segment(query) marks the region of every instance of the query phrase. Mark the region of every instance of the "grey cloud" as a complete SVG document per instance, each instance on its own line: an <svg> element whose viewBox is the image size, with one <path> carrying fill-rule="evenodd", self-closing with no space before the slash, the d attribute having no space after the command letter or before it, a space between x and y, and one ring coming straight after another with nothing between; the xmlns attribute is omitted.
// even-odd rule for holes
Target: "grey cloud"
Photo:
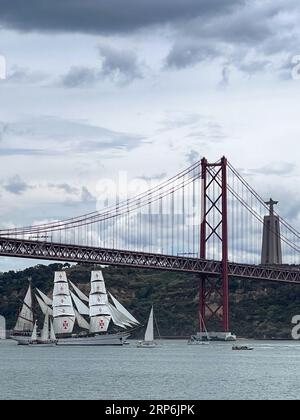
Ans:
<svg viewBox="0 0 300 420"><path fill-rule="evenodd" d="M200 160L200 156L198 152L192 149L192 150L189 151L186 155L187 160L190 165L194 164L195 163Z"/></svg>
<svg viewBox="0 0 300 420"><path fill-rule="evenodd" d="M138 62L137 55L133 51L117 49L106 45L99 45L99 53L102 59L102 66L101 73L104 77L108 77L118 82L122 82L126 83L131 81L135 79L142 78L142 71L141 66Z"/></svg>
<svg viewBox="0 0 300 420"><path fill-rule="evenodd" d="M295 194L287 191L280 191L280 195L276 191L274 196L279 201L278 210L279 214L292 224L295 228L299 229L300 211L300 202L299 198L295 197Z"/></svg>
<svg viewBox="0 0 300 420"><path fill-rule="evenodd" d="M225 89L229 85L229 81L230 71L228 66L224 66L222 70L222 77L220 83L219 81L219 86L221 89Z"/></svg>
<svg viewBox="0 0 300 420"><path fill-rule="evenodd" d="M278 73L283 54L297 53L300 39L299 32L296 27L297 17L300 18L299 8L294 0L287 1L277 0L273 2L264 2L255 1L246 3L240 7L231 8L229 12L223 11L222 15L213 15L206 19L198 16L177 25L174 41L166 60L167 67L181 69L198 64L205 60L211 60L218 59L224 68L229 65L236 67L239 71L249 74L253 74L266 70ZM293 16L293 20L289 20L289 16Z"/></svg>
<svg viewBox="0 0 300 420"><path fill-rule="evenodd" d="M166 59L166 67L180 69L188 67L197 64L202 61L215 58L219 54L217 50L214 45L203 44L199 43L199 40L187 40L183 41L180 41L174 44Z"/></svg>
<svg viewBox="0 0 300 420"><path fill-rule="evenodd" d="M242 71L246 73L253 74L258 72L267 70L268 66L272 65L271 64L270 61L266 60L255 60L257 61L248 62L244 62L237 65L238 68Z"/></svg>
<svg viewBox="0 0 300 420"><path fill-rule="evenodd" d="M163 173L159 174L155 174L151 176L147 176L145 175L137 178L148 182L155 181L161 181L166 178L167 174L166 173Z"/></svg>
<svg viewBox="0 0 300 420"><path fill-rule="evenodd" d="M183 113L178 114L174 114L170 113L172 114L166 115L165 119L161 122L162 127L163 125L163 130L168 130L181 128L185 127L194 126L201 121L203 117L201 115L192 113L188 114L181 114Z"/></svg>
<svg viewBox="0 0 300 420"><path fill-rule="evenodd" d="M29 149L14 147L4 147L0 146L0 157L9 156L41 156L46 154L49 155L56 155L55 151L51 151L47 150L47 153L45 150L28 148Z"/></svg>
<svg viewBox="0 0 300 420"><path fill-rule="evenodd" d="M48 184L49 189L50 188L53 188L61 190L67 194L78 194L79 191L78 188L73 187L70 185L66 183L62 183L64 184Z"/></svg>
<svg viewBox="0 0 300 420"><path fill-rule="evenodd" d="M23 180L21 178L19 175L14 175L16 176L11 177L3 186L5 190L9 192L17 195L21 195L22 194L26 191L32 187Z"/></svg>
<svg viewBox="0 0 300 420"><path fill-rule="evenodd" d="M215 122L208 120L204 120L204 117L203 120L197 127L198 129L190 131L185 137L190 139L196 140L198 145L206 146L211 142L216 142L214 143L222 142L226 140L227 136L224 132L223 127L219 124Z"/></svg>
<svg viewBox="0 0 300 420"><path fill-rule="evenodd" d="M39 71L34 71L27 68L17 66L13 66L9 72L6 79L8 82L19 83L33 84L46 81L49 77L47 74Z"/></svg>
<svg viewBox="0 0 300 420"><path fill-rule="evenodd" d="M40 117L21 121L6 123L0 123L0 133L1 137L0 150L0 155L15 155L19 154L24 155L49 155L65 153L84 153L104 151L115 152L113 151L124 152L132 150L140 146L145 139L142 136L114 131L80 121L67 120L54 117ZM14 143L19 143L20 139L31 145L28 149L16 147Z"/></svg>
<svg viewBox="0 0 300 420"><path fill-rule="evenodd" d="M296 54L288 54L286 58L281 62L277 69L279 75L282 80L291 80L293 77L293 72L295 68L295 64L293 61L293 57L298 55ZM295 51L297 51L296 48Z"/></svg>
<svg viewBox="0 0 300 420"><path fill-rule="evenodd" d="M96 200L96 199L86 187L82 187L81 192L81 201L84 202L95 202Z"/></svg>
<svg viewBox="0 0 300 420"><path fill-rule="evenodd" d="M70 32L79 32L100 34L128 32L155 24L163 24L181 21L197 16L207 17L213 15L218 15L244 3L245 0L193 0L131 0L124 4L124 0L89 0L84 2L80 0L26 0L26 7L24 7L24 0L0 0L0 25L5 28L23 31L36 31L47 32L51 31Z"/></svg>
<svg viewBox="0 0 300 420"><path fill-rule="evenodd" d="M225 64L230 64L249 75L265 69L269 61L280 60L279 53L297 53L300 38L297 23L300 17L298 0L276 0L267 2L239 0L152 0L129 0L124 8L124 0L90 0L86 2L79 0L43 0L26 0L26 7L23 7L23 0L0 0L0 27L24 31L61 32L77 32L93 34L125 34L154 25L163 25L171 31L173 42L165 61L165 68L182 69L207 60L219 59L223 68ZM132 53L115 51L106 47L100 47L103 63L102 70L95 68L73 67L62 78L62 84L66 87L85 87L92 86L103 77L111 77L119 83L125 83L143 76L143 70ZM280 72L276 65L270 69L276 73Z"/></svg>
<svg viewBox="0 0 300 420"><path fill-rule="evenodd" d="M98 81L99 77L97 70L92 68L82 67L73 66L66 74L62 76L61 82L63 86L68 88L85 87L89 87L94 85Z"/></svg>
<svg viewBox="0 0 300 420"><path fill-rule="evenodd" d="M273 162L272 164L268 165L255 169L253 169L249 170L250 174L255 175L255 174L270 175L284 176L288 176L292 174L296 168L296 165L292 163L288 162Z"/></svg>
<svg viewBox="0 0 300 420"><path fill-rule="evenodd" d="M102 44L104 45L97 46L102 64L97 68L91 68L79 66L73 66L66 74L61 77L61 84L67 88L85 88L92 87L103 79L107 78L120 85L129 83L136 79L143 78L142 64L139 63L136 53L132 51L124 49L120 49Z"/></svg>

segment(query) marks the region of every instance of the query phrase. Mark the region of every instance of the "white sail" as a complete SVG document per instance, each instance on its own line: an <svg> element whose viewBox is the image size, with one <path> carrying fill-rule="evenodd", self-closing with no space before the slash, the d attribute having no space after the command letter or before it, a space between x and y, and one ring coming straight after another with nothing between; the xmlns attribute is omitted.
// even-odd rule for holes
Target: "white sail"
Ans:
<svg viewBox="0 0 300 420"><path fill-rule="evenodd" d="M74 293L70 292L72 298L78 312L82 315L89 315L89 307L84 304Z"/></svg>
<svg viewBox="0 0 300 420"><path fill-rule="evenodd" d="M50 320L50 339L52 340L56 340L56 336L55 334L52 320Z"/></svg>
<svg viewBox="0 0 300 420"><path fill-rule="evenodd" d="M32 296L31 285L29 285L23 304L22 308L20 312L15 326L14 331L19 332L32 332L33 330L34 324L33 319L32 300Z"/></svg>
<svg viewBox="0 0 300 420"><path fill-rule="evenodd" d="M37 288L36 289L37 291L45 304L49 306L52 306L52 299L51 299L41 291Z"/></svg>
<svg viewBox="0 0 300 420"><path fill-rule="evenodd" d="M153 341L154 339L154 333L153 316L153 306L152 306L150 314L148 321L147 327L145 335L145 341Z"/></svg>
<svg viewBox="0 0 300 420"><path fill-rule="evenodd" d="M138 320L119 302L109 291L109 294L115 306L118 310L120 312L133 324L140 324Z"/></svg>
<svg viewBox="0 0 300 420"><path fill-rule="evenodd" d="M91 293L102 293L106 294L106 289L104 280L102 272L99 270L97 271L92 271L91 276Z"/></svg>
<svg viewBox="0 0 300 420"><path fill-rule="evenodd" d="M127 324L127 326L121 319L120 314L116 308L112 305L109 302L108 307L109 308L113 323L116 325L121 327L122 328L127 329L125 328L130 325Z"/></svg>
<svg viewBox="0 0 300 420"><path fill-rule="evenodd" d="M106 305L107 305L108 301L107 295L102 293L96 293L90 295L89 305L91 306Z"/></svg>
<svg viewBox="0 0 300 420"><path fill-rule="evenodd" d="M91 276L91 291L89 296L90 322L90 333L106 332L108 328L111 319L111 315L107 303L108 302L105 285L102 273L101 271L92 271Z"/></svg>
<svg viewBox="0 0 300 420"><path fill-rule="evenodd" d="M47 312L48 312L51 317L53 315L53 313L52 309L48 306L47 305L39 296L35 294L35 296L37 300L41 310L45 316Z"/></svg>
<svg viewBox="0 0 300 420"><path fill-rule="evenodd" d="M89 329L91 333L93 333L106 332L109 326L110 320L111 320L111 316L109 315L105 315L107 316L95 316L90 318L90 327Z"/></svg>
<svg viewBox="0 0 300 420"><path fill-rule="evenodd" d="M60 271L55 273L54 285L53 298L53 314L54 322L53 320L54 330L56 334L71 334L73 330L75 319L75 314L71 298L67 279L65 271Z"/></svg>
<svg viewBox="0 0 300 420"><path fill-rule="evenodd" d="M75 311L75 315L78 326L83 329L88 330L89 330L90 326L89 324L81 314L76 310Z"/></svg>
<svg viewBox="0 0 300 420"><path fill-rule="evenodd" d="M58 295L53 297L53 308L61 308L65 309L65 312L64 313L70 316L74 314L72 300L71 301L71 296L63 295Z"/></svg>
<svg viewBox="0 0 300 420"><path fill-rule="evenodd" d="M35 322L31 337L32 342L33 341L36 341L37 339L37 322Z"/></svg>
<svg viewBox="0 0 300 420"><path fill-rule="evenodd" d="M58 279L61 277L57 277L57 273L55 273L55 281L56 283L54 284L53 297L59 295L69 295L69 287L67 281L58 281ZM62 276L61 279L65 279L66 280L66 274L64 273L60 274L58 274Z"/></svg>
<svg viewBox="0 0 300 420"><path fill-rule="evenodd" d="M49 316L48 311L45 316L43 328L41 334L41 340L43 341L47 341L49 338Z"/></svg>
<svg viewBox="0 0 300 420"><path fill-rule="evenodd" d="M79 299L80 299L85 302L89 302L89 298L74 284L70 281L69 282L77 295Z"/></svg>
<svg viewBox="0 0 300 420"><path fill-rule="evenodd" d="M111 313L114 324L120 326L120 322L122 326L123 327L132 327L132 323L130 319L128 318L116 308L112 305L113 304L108 303L108 306ZM117 322L114 321L115 318Z"/></svg>
<svg viewBox="0 0 300 420"><path fill-rule="evenodd" d="M200 312L200 320L201 320L204 327L205 333L208 341L210 341L210 337L207 330L205 323L201 314Z"/></svg>

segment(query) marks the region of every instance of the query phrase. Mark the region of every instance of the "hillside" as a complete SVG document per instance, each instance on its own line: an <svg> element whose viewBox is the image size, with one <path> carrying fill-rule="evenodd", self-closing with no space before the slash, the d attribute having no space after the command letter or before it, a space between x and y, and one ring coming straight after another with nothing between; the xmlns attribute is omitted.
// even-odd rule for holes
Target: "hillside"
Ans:
<svg viewBox="0 0 300 420"><path fill-rule="evenodd" d="M198 331L198 312L197 277L191 274L173 273L159 271L109 267L103 269L107 287L138 319L144 322L147 318L151 304L154 303L156 318L162 336L187 336ZM230 300L231 330L239 336L255 338L290 338L292 316L300 313L300 286L271 284L245 280L241 281L231 279L230 288ZM89 289L90 271L95 268L87 265L51 264L47 266L40 265L17 272L11 271L4 273L0 273L0 314L6 317L9 329L13 327L19 307L28 286L28 277L32 277L32 284L47 293L51 292L55 270L66 269L68 277L88 293ZM142 336L143 329L136 332L136 336Z"/></svg>

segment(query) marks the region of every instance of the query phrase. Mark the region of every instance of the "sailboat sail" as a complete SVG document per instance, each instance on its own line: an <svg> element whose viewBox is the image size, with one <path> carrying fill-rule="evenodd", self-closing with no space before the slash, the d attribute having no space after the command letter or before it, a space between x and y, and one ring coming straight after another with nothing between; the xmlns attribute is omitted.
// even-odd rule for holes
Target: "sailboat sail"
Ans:
<svg viewBox="0 0 300 420"><path fill-rule="evenodd" d="M75 315L78 326L83 329L88 330L89 330L90 327L89 324L81 314L76 310L75 311Z"/></svg>
<svg viewBox="0 0 300 420"><path fill-rule="evenodd" d="M89 302L89 298L73 283L70 280L69 282L73 289L76 293L79 299L81 299L83 301L88 303Z"/></svg>
<svg viewBox="0 0 300 420"><path fill-rule="evenodd" d="M200 319L202 323L203 327L204 325L204 329L206 336L206 337L209 342L210 338L210 337L207 330L204 320L200 312Z"/></svg>
<svg viewBox="0 0 300 420"><path fill-rule="evenodd" d="M16 332L32 332L34 327L33 315L32 304L32 296L31 285L29 285L23 304L22 308L19 314L14 330Z"/></svg>
<svg viewBox="0 0 300 420"><path fill-rule="evenodd" d="M89 297L90 321L90 332L93 333L106 332L108 328L111 318L110 311L108 305L108 300L104 281L103 276L101 271L92 271L91 276L91 291Z"/></svg>
<svg viewBox="0 0 300 420"><path fill-rule="evenodd" d="M106 305L108 309L112 319L113 323L118 326L125 329L133 324L132 318L137 322L125 308L110 294L115 303L120 307L117 308L109 303L107 299L107 295L106 293L105 286L102 282L97 285L96 289L92 286L93 290L97 292L100 291L100 293L91 294L89 301L91 306ZM78 296L83 293L74 284L70 282L74 290L76 290L77 296L71 291L70 293L76 308L78 310L75 312L78 325L82 324L85 325L86 323L85 319L81 317L81 320L77 319L77 311L81 315L90 315L90 310L81 300ZM123 312L120 311L119 308L123 308ZM130 318L125 314L129 314Z"/></svg>
<svg viewBox="0 0 300 420"><path fill-rule="evenodd" d="M82 315L89 315L89 307L84 304L73 292L70 292L71 296L76 307L78 312Z"/></svg>
<svg viewBox="0 0 300 420"><path fill-rule="evenodd" d="M37 288L36 289L37 291L45 304L49 306L52 306L52 299L51 299L41 291Z"/></svg>
<svg viewBox="0 0 300 420"><path fill-rule="evenodd" d="M127 324L122 321L122 315L114 306L109 303L108 304L108 305L112 319L113 323L118 326L125 329L128 328L126 327L131 325L129 324Z"/></svg>
<svg viewBox="0 0 300 420"><path fill-rule="evenodd" d="M109 294L114 304L118 311L122 313L127 319L127 323L129 320L129 323L134 324L140 324L138 320L119 302L109 291Z"/></svg>
<svg viewBox="0 0 300 420"><path fill-rule="evenodd" d="M33 341L36 341L37 339L37 322L35 322L31 337L32 342Z"/></svg>
<svg viewBox="0 0 300 420"><path fill-rule="evenodd" d="M50 320L50 339L52 340L56 340L56 336L55 334L52 320Z"/></svg>
<svg viewBox="0 0 300 420"><path fill-rule="evenodd" d="M75 314L70 294L66 273L62 271L58 271L60 272L55 272L54 286L53 297L53 310L54 326L54 330L56 334L71 334L73 330L75 319Z"/></svg>
<svg viewBox="0 0 300 420"><path fill-rule="evenodd" d="M41 334L41 340L43 341L47 341L49 338L49 316L48 311L45 316L43 328Z"/></svg>
<svg viewBox="0 0 300 420"><path fill-rule="evenodd" d="M145 335L145 341L151 341L151 343L154 339L154 335L153 318L153 306L151 309L150 315L148 321L147 327Z"/></svg>
<svg viewBox="0 0 300 420"><path fill-rule="evenodd" d="M53 313L52 309L48 306L47 305L39 296L35 294L35 296L42 312L45 316L47 312L48 312L51 317L53 314Z"/></svg>

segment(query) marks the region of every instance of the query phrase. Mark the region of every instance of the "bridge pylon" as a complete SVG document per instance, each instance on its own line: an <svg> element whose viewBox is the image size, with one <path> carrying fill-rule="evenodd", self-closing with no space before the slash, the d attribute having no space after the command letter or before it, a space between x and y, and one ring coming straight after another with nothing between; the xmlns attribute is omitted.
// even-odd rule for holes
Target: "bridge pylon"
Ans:
<svg viewBox="0 0 300 420"><path fill-rule="evenodd" d="M216 331L229 332L229 304L228 259L228 232L227 209L227 159L224 156L218 163L208 163L207 159L203 158L201 162L201 180L202 178L201 204L200 259L207 259L209 250L213 247L220 250L222 265L222 272L220 277L211 277L203 275L200 277L199 292L199 311L200 333L205 331L205 328Z"/></svg>

